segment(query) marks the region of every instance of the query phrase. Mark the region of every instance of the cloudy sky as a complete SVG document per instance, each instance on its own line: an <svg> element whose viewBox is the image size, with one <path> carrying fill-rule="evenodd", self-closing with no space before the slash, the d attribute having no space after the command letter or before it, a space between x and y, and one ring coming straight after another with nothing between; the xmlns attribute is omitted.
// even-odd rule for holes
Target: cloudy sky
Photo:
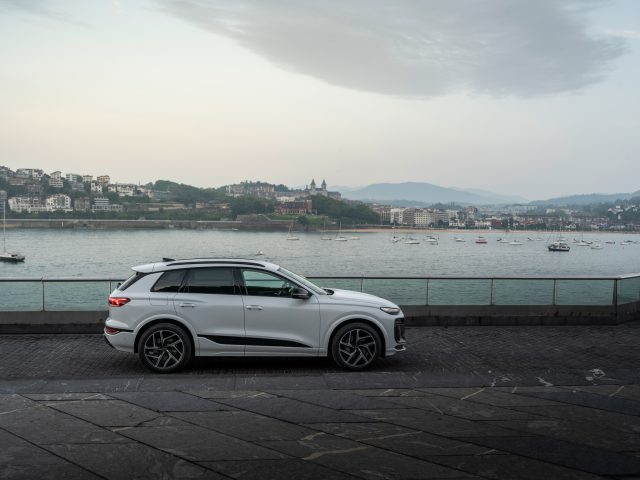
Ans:
<svg viewBox="0 0 640 480"><path fill-rule="evenodd" d="M0 163L14 168L31 166L84 174L108 174L120 181L146 182L162 178L203 186L218 186L251 178L298 186L323 177L330 184L357 186L380 182L423 181L445 186L480 188L534 199L575 193L636 191L640 183L640 2L631 0L235 0L0 0Z"/></svg>

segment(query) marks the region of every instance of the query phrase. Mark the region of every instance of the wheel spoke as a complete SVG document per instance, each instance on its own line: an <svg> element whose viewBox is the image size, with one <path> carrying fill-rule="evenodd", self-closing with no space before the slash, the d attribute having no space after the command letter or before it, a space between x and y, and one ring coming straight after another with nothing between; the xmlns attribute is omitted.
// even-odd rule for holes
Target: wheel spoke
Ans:
<svg viewBox="0 0 640 480"><path fill-rule="evenodd" d="M338 352L343 362L348 366L355 367L366 365L374 359L377 351L377 345L375 340L369 331L357 328L347 332L339 339L338 346Z"/></svg>
<svg viewBox="0 0 640 480"><path fill-rule="evenodd" d="M184 343L181 337L173 331L167 330L159 330L151 335L147 340L143 348L144 355L149 362L156 368L160 370L167 370L177 365L182 361L184 354Z"/></svg>

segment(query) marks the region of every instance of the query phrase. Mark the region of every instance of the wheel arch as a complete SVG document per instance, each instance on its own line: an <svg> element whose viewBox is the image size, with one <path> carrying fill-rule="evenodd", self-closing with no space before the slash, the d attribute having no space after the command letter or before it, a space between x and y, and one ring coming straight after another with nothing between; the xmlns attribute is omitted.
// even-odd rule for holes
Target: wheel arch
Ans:
<svg viewBox="0 0 640 480"><path fill-rule="evenodd" d="M363 323L372 327L378 335L382 343L380 355L383 359L386 355L386 348L387 340L382 326L375 321L365 316L354 316L335 322L329 333L328 340L325 344L327 355L331 356L331 345L336 334L339 329L346 325L356 323Z"/></svg>
<svg viewBox="0 0 640 480"><path fill-rule="evenodd" d="M190 341L192 354L193 356L197 356L197 347L194 333L188 324L176 318L167 317L163 317L150 319L140 326L136 334L134 345L134 353L138 353L138 344L141 336L151 327L160 323L167 323L175 325L183 329L186 333Z"/></svg>

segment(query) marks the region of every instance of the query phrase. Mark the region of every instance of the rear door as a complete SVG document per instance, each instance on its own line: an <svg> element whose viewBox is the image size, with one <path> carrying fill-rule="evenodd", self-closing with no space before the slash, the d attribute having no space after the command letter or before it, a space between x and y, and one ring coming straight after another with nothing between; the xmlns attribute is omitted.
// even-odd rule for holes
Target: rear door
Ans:
<svg viewBox="0 0 640 480"><path fill-rule="evenodd" d="M307 299L292 298L291 293L298 285L274 273L261 270L241 269L241 279L244 284L244 307L245 311L246 355L317 355L319 343L320 313L318 300L313 294Z"/></svg>
<svg viewBox="0 0 640 480"><path fill-rule="evenodd" d="M209 356L215 355L236 356L244 356L244 343L245 335L243 302L239 286L236 281L233 268L227 267L189 268L183 286L173 299L175 309L178 315L188 321L198 334L199 354Z"/></svg>

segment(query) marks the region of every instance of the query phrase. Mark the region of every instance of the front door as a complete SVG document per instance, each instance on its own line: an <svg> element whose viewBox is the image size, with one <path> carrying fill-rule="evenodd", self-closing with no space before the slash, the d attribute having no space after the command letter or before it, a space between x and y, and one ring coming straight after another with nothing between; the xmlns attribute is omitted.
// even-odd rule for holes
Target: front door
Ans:
<svg viewBox="0 0 640 480"><path fill-rule="evenodd" d="M300 287L275 273L249 269L241 269L241 276L244 283L243 301L245 311L246 355L256 356L265 355L317 355L319 343L320 313L318 300L313 293L309 299L297 299L291 297L292 290Z"/></svg>
<svg viewBox="0 0 640 480"><path fill-rule="evenodd" d="M240 286L236 284L233 268L227 267L190 268L182 289L173 299L177 314L188 321L197 332L197 341L199 345L199 354L207 356L219 355L230 356L244 356L244 310Z"/></svg>

